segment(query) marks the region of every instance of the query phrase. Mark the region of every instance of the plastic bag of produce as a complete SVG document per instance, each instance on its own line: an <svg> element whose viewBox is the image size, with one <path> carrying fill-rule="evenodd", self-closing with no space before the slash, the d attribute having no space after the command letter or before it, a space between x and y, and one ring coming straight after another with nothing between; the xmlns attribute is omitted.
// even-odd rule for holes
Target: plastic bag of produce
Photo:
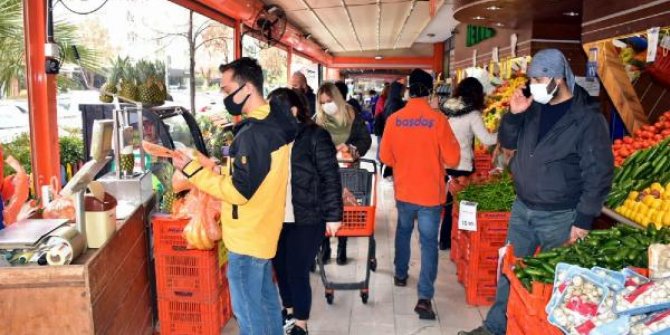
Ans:
<svg viewBox="0 0 670 335"><path fill-rule="evenodd" d="M652 244L649 248L649 264L650 278L655 279L665 278L670 277L670 245L656 244Z"/></svg>
<svg viewBox="0 0 670 335"><path fill-rule="evenodd" d="M210 241L219 241L222 237L220 221L220 210L221 206L220 202L207 194L196 189L192 189L183 199L183 205L180 207L178 212L173 213L173 216L179 218L191 218L191 222L196 218L203 226Z"/></svg>
<svg viewBox="0 0 670 335"><path fill-rule="evenodd" d="M347 187L343 188L343 198L344 206L359 206L359 204L355 196Z"/></svg>
<svg viewBox="0 0 670 335"><path fill-rule="evenodd" d="M670 334L670 309L662 311L652 314L640 321L633 323L630 330L630 335L665 335Z"/></svg>
<svg viewBox="0 0 670 335"><path fill-rule="evenodd" d="M198 196L199 202L197 209L193 214L190 221L185 227L183 231L183 236L187 243L187 248L191 249L206 250L210 250L214 248L215 240L209 237L210 234L218 234L218 239L221 238L220 226L218 226L218 218L210 217L211 213L208 208L209 203L208 196ZM218 229L218 232L212 230Z"/></svg>
<svg viewBox="0 0 670 335"><path fill-rule="evenodd" d="M629 328L630 320L625 318L618 317L613 310L615 292L624 288L625 277L622 273L598 267L593 267L591 272L602 280L602 284L606 286L609 290L601 306L599 307L597 315L589 319L575 328L576 333L582 335L606 334L611 335L622 335L627 334Z"/></svg>
<svg viewBox="0 0 670 335"><path fill-rule="evenodd" d="M570 281L566 283L565 289L556 303L552 310L548 311L548 319L550 323L560 328L564 333L571 334L588 334L587 329L577 329L599 314L602 305L609 294L609 290L606 285L602 284L602 280L590 271L585 269L580 269L575 274Z"/></svg>
<svg viewBox="0 0 670 335"><path fill-rule="evenodd" d="M650 279L641 275L638 273L628 268L625 268L620 272L624 275L625 279L624 283L624 287L636 287L646 283L650 282Z"/></svg>
<svg viewBox="0 0 670 335"><path fill-rule="evenodd" d="M565 263L559 263L556 267L552 295L550 300L545 310L548 314L554 308L557 302L571 281L575 273L582 269L578 266Z"/></svg>
<svg viewBox="0 0 670 335"><path fill-rule="evenodd" d="M5 179L5 184L10 184L13 191L10 197L4 199L8 202L4 205L3 216L4 225L7 226L16 222L22 207L28 201L29 195L29 177L19 162L13 156L8 156L5 161L15 172L15 174ZM0 161L0 165L2 165L3 161Z"/></svg>
<svg viewBox="0 0 670 335"><path fill-rule="evenodd" d="M614 311L618 314L635 315L657 312L662 310L670 309L670 279L662 279L664 280L652 281L636 286L628 286L616 294Z"/></svg>
<svg viewBox="0 0 670 335"><path fill-rule="evenodd" d="M65 219L73 221L76 220L76 213L74 199L70 196L64 196L58 193L57 181L54 176L51 181L50 190L51 194L54 194L54 199L43 209L42 217L46 219Z"/></svg>

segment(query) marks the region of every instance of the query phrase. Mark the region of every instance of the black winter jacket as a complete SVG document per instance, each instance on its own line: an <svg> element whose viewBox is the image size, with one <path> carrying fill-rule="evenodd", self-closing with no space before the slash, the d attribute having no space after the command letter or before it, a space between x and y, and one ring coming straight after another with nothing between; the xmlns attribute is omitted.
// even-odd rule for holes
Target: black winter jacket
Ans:
<svg viewBox="0 0 670 335"><path fill-rule="evenodd" d="M292 203L294 208L295 224L311 225L322 224L326 222L342 222L343 212L342 187L338 163L336 157L336 149L328 132L315 124L305 125L301 123L291 154L291 173Z"/></svg>
<svg viewBox="0 0 670 335"><path fill-rule="evenodd" d="M358 113L355 113L355 117L352 125L351 132L349 138L346 142L346 144L355 146L360 156L363 157L367 153L371 146L371 135L362 116Z"/></svg>
<svg viewBox="0 0 670 335"><path fill-rule="evenodd" d="M375 123L375 128L374 133L378 136L383 136L386 120L392 115L399 110L405 107L406 103L402 100L403 86L400 82L393 82L390 87L388 97L385 104L383 112L376 118Z"/></svg>
<svg viewBox="0 0 670 335"><path fill-rule="evenodd" d="M594 218L600 213L604 201L610 190L614 171L613 158L606 120L600 112L598 103L593 102L587 92L576 84L571 108L549 131L538 143L541 105L535 102L526 112L516 115L509 113L505 114L499 132L499 141L504 148L517 150L510 164L514 179L518 198L531 209L552 211L559 210L576 209L577 213L574 225L584 229L590 229Z"/></svg>

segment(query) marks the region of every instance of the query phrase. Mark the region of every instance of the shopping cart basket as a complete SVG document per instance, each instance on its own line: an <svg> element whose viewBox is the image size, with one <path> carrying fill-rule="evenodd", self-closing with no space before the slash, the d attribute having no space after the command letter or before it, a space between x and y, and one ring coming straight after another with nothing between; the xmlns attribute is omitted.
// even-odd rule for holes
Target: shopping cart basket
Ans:
<svg viewBox="0 0 670 335"><path fill-rule="evenodd" d="M323 250L318 253L317 262L325 290L325 297L329 305L334 302L334 290L360 290L360 296L363 303L367 303L369 296L370 271L376 271L377 263L375 253L376 245L374 237L375 217L377 198L377 191L378 171L377 162L373 160L362 159L354 164L350 164L340 168L343 189L347 188L356 198L360 206L345 206L344 209L342 225L335 236L340 237L368 237L368 243L365 280L357 282L335 283L328 280L322 258ZM372 171L360 166L371 165Z"/></svg>

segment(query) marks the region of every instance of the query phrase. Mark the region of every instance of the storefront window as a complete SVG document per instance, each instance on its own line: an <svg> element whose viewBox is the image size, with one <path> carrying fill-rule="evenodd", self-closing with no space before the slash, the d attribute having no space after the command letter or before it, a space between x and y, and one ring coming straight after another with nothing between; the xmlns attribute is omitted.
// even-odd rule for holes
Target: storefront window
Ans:
<svg viewBox="0 0 670 335"><path fill-rule="evenodd" d="M293 54L292 58L291 71L294 72L300 72L304 74L307 79L308 84L314 91L318 90L319 85L319 81L318 74L319 68L318 64L306 58L296 54Z"/></svg>
<svg viewBox="0 0 670 335"><path fill-rule="evenodd" d="M288 63L288 53L284 50L277 47L263 48L263 44L257 39L246 34L243 39L243 56L248 57L256 58L259 62L263 69L264 75L264 94L266 95L274 89L287 86L288 74L287 61Z"/></svg>

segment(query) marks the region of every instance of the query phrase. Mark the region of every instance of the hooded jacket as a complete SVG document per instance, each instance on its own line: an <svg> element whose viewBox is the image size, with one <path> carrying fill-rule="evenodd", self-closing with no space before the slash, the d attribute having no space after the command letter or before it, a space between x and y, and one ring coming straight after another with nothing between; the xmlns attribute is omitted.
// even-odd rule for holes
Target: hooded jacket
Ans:
<svg viewBox="0 0 670 335"><path fill-rule="evenodd" d="M384 109L380 116L376 118L374 132L375 135L379 136L383 136L386 120L392 115L399 110L405 107L406 103L402 100L403 98L403 91L404 85L396 81L391 84L388 95L386 99Z"/></svg>
<svg viewBox="0 0 670 335"><path fill-rule="evenodd" d="M499 139L503 148L517 150L510 163L518 197L525 205L534 210L556 211L561 210L576 209L577 213L574 226L585 229L590 229L594 218L600 213L604 201L609 193L613 176L613 157L606 120L599 110L599 105L591 100L587 92L579 86L575 85L572 105L568 112L556 123L539 142L538 137L542 106L535 102L526 112L519 114L508 113L504 115L499 132Z"/></svg>
<svg viewBox="0 0 670 335"><path fill-rule="evenodd" d="M295 137L297 129L297 122L293 116L274 106L264 105L251 112L239 127L230 149L230 165L221 169L221 175L203 167L195 160L186 165L183 171L194 185L205 192L222 201L221 219L223 240L227 248L234 253L265 259L272 259L275 255L280 232L283 224L288 176L290 148Z"/></svg>

